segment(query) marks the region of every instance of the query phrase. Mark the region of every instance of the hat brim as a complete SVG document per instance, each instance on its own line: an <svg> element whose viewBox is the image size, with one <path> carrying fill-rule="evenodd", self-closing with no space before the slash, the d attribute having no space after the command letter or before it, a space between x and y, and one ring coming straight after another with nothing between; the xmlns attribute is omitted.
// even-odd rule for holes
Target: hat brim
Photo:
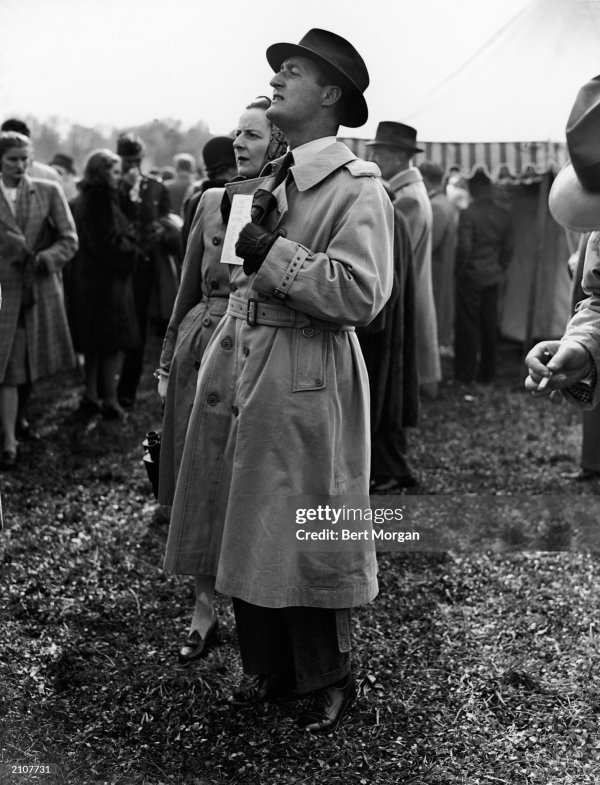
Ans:
<svg viewBox="0 0 600 785"><path fill-rule="evenodd" d="M413 153L421 153L426 151L421 148L412 145L400 143L388 142L383 141L374 139L366 142L365 145L369 147L376 146L380 146L391 147L401 149Z"/></svg>
<svg viewBox="0 0 600 785"><path fill-rule="evenodd" d="M331 61L306 47L296 44L282 42L271 45L267 48L266 55L269 64L274 72L278 71L282 63L291 56L304 57L321 63L336 72L340 79L340 86L344 92L344 112L339 122L346 127L360 127L368 121L368 108L362 92L356 84Z"/></svg>
<svg viewBox="0 0 600 785"><path fill-rule="evenodd" d="M548 202L550 212L556 222L567 229L578 232L584 232L600 230L600 192L591 192L584 189L578 178L572 165L569 161L557 175L550 190Z"/></svg>

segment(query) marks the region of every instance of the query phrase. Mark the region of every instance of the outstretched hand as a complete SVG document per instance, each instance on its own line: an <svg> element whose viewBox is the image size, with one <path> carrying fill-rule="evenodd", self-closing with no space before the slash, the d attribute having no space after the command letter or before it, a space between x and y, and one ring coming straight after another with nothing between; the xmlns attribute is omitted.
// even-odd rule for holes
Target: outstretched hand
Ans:
<svg viewBox="0 0 600 785"><path fill-rule="evenodd" d="M525 361L529 371L529 375L525 381L525 387L536 397L542 397L549 396L553 391L562 389L572 386L590 374L593 366L591 357L583 345L575 341L567 340L565 341L544 341L535 345L526 356Z"/></svg>

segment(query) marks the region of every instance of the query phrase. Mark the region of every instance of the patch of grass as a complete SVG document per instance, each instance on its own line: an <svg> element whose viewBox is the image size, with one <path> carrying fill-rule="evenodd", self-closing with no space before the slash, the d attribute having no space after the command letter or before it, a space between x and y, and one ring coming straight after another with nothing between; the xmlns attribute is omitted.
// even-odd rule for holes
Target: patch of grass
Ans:
<svg viewBox="0 0 600 785"><path fill-rule="evenodd" d="M380 595L376 601L355 611L355 669L359 679L359 700L334 737L299 734L293 727L294 705L234 713L224 700L241 676L229 599L217 598L222 644L204 660L183 668L175 657L188 625L193 592L191 581L161 572L168 522L168 513L153 502L141 460L143 434L160 426L159 406L148 370L138 405L126 423L80 422L73 416L79 392L74 379L47 382L37 393L34 415L43 440L26 444L18 470L1 476L5 521L0 558L3 601L0 612L0 759L6 764L53 764L52 775L13 775L5 764L0 782L99 785L217 785L236 782L251 785L393 785L493 785L497 783L528 785L595 785L600 779L600 690L596 677L600 663L600 564L595 555L574 549L551 552L538 547L504 552L456 548L440 553L387 552L380 555ZM440 497L432 515L442 517L446 497L560 495L567 521L567 497L581 504L594 502L595 485L570 485L559 475L579 460L580 415L569 407L533 401L521 386L524 373L519 354L508 347L503 353L500 379L494 386L471 391L445 383L439 400L424 402L421 429L411 438L413 460L423 483L419 495ZM561 529L563 518L536 516L535 498L518 508L531 522L531 531L506 511L500 522L517 548L541 526ZM155 367L159 341L153 341L147 367ZM489 510L481 506L482 526Z"/></svg>

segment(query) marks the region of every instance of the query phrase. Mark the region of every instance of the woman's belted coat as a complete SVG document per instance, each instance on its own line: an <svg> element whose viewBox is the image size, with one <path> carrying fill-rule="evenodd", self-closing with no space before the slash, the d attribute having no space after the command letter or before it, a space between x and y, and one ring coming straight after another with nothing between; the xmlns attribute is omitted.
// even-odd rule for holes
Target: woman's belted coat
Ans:
<svg viewBox="0 0 600 785"><path fill-rule="evenodd" d="M294 165L287 184L276 187L277 206L267 218L266 226L278 235L259 271L248 278L240 265L233 267L230 305L213 336L202 363L173 506L173 516L183 522L175 536L169 536L164 567L179 573L215 574L217 591L266 607L307 606L343 608L366 603L378 593L374 541L357 542L353 548L309 549L295 537L297 527L292 510L325 501L334 502L358 497L368 507L370 449L368 376L353 326L369 324L390 296L392 280L393 209L375 165L358 160L344 144L336 142L303 164Z"/></svg>
<svg viewBox="0 0 600 785"><path fill-rule="evenodd" d="M20 227L4 196L0 192L0 284L2 288L2 307L0 311L0 385L4 378L19 319L24 321L27 343L28 376L31 382L56 372L76 368L76 361L66 316L63 288L60 271L77 250L78 240L72 215L59 185L52 182L24 177L18 188L17 207L19 214L25 217L24 226ZM32 255L44 249L47 261L46 270L34 270L31 291L35 302L22 310L24 293L25 251L15 240L15 236L24 237L27 249Z"/></svg>
<svg viewBox="0 0 600 785"><path fill-rule="evenodd" d="M200 362L211 337L226 310L229 294L229 268L220 262L225 230L220 208L224 190L220 188L211 188L202 195L189 236L182 272L182 277L173 311L166 333L160 360L160 369L169 375L162 429L158 500L162 504L171 506L182 455L189 419L193 405ZM171 527L178 527L178 521L172 517Z"/></svg>

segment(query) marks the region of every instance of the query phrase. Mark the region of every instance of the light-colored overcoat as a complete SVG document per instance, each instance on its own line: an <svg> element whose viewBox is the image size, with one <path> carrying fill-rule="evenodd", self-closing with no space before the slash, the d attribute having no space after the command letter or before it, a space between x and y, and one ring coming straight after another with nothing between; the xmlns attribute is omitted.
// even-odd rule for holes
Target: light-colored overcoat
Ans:
<svg viewBox="0 0 600 785"><path fill-rule="evenodd" d="M24 236L27 247L32 253L40 249L40 243L44 246L50 272L36 272L34 276L35 305L24 309L30 380L34 381L59 371L75 368L76 361L66 316L60 270L76 252L78 244L74 221L60 186L52 182L24 177L18 188L17 201L27 218L24 231L19 226L4 196L0 191L0 284L2 288L2 307L0 311L0 384L4 377L14 339L21 307L23 275L23 250L10 235ZM49 237L49 246L42 240Z"/></svg>
<svg viewBox="0 0 600 785"><path fill-rule="evenodd" d="M454 265L457 237L458 217L458 208L448 199L444 190L432 190L429 194L432 210L433 221L432 226L432 284L436 311L439 345L452 345L454 325Z"/></svg>
<svg viewBox="0 0 600 785"><path fill-rule="evenodd" d="M162 429L158 499L161 504L171 505L183 450L189 419L194 401L198 372L203 354L216 327L225 312L230 291L228 266L220 263L225 227L220 210L224 188L211 188L204 193L199 203L189 236L180 285L164 340L160 361L160 369L169 374ZM171 527L177 526L179 522L173 517Z"/></svg>
<svg viewBox="0 0 600 785"><path fill-rule="evenodd" d="M391 177L388 184L394 196L394 207L404 215L408 222L414 258L415 289L416 343L418 376L420 385L438 382L441 378L441 369L437 331L437 323L432 281L432 208L421 174L416 167L411 167Z"/></svg>
<svg viewBox="0 0 600 785"><path fill-rule="evenodd" d="M218 325L202 362L172 512L183 523L176 536L169 536L164 567L179 573L215 574L217 590L264 607L308 606L342 608L369 602L377 593L376 563L373 540L356 543L352 549L335 548L310 552L295 539L296 524L289 514L294 504L360 496L367 508L370 453L368 377L353 326L369 323L385 304L392 286L393 207L380 181L377 167L359 160L339 141L291 170L292 181L276 188L277 208L269 215L267 227L279 234L257 274L247 277L240 266L233 268L230 310ZM294 327L251 323L273 306L281 309L277 318L294 319ZM244 318L231 315L237 307Z"/></svg>
<svg viewBox="0 0 600 785"><path fill-rule="evenodd" d="M595 367L596 380L592 387L587 384L579 384L567 389L563 390L563 394L570 403L584 410L589 410L600 406L600 230L591 233L586 246L582 283L585 299L579 302L575 312L568 324L562 340L576 341L584 346L591 356Z"/></svg>

